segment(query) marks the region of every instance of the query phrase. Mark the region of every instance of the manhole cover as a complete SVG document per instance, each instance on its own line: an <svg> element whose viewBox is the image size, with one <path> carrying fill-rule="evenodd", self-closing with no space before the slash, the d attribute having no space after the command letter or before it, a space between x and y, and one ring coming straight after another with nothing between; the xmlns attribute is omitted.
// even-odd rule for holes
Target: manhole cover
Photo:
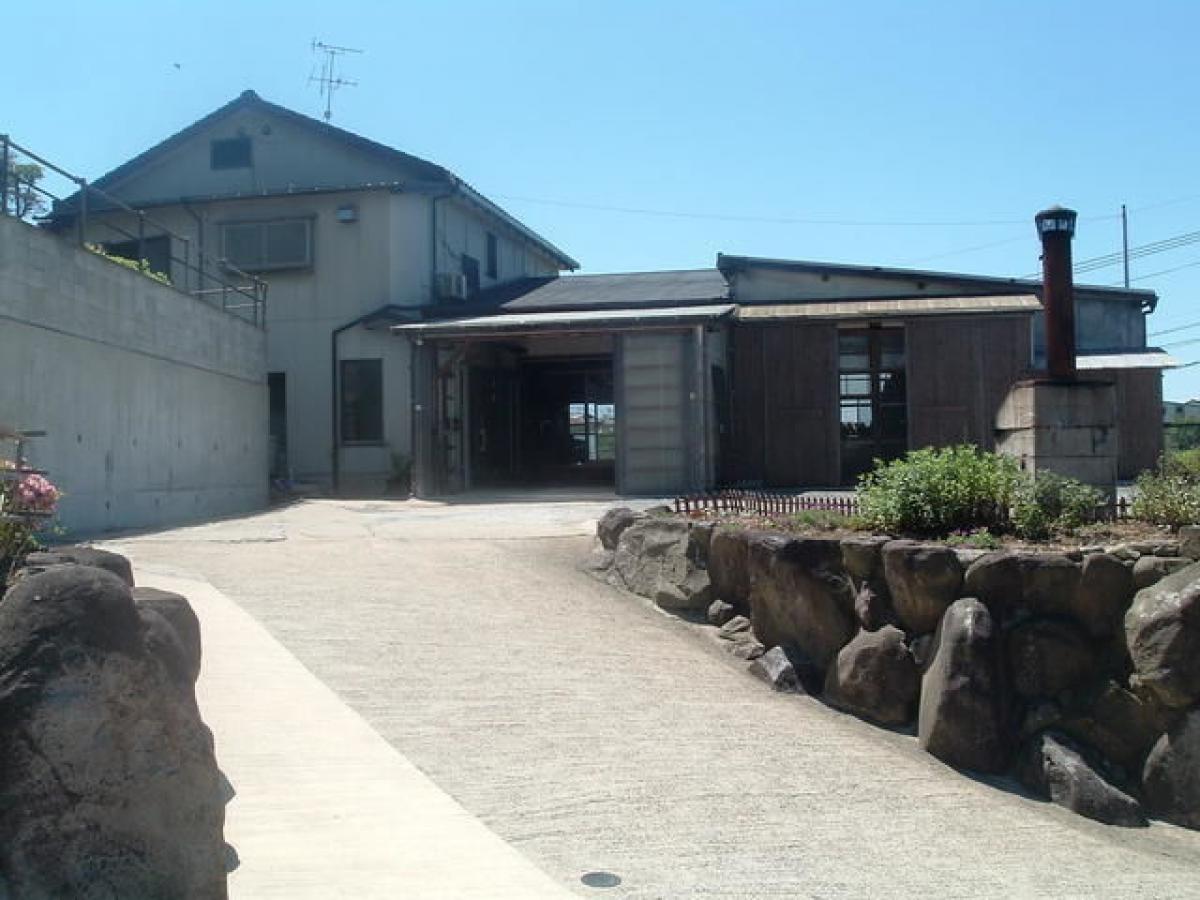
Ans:
<svg viewBox="0 0 1200 900"><path fill-rule="evenodd" d="M605 888L617 886L621 884L621 878L613 873L601 871L589 872L581 876L581 882L587 886L597 888Z"/></svg>

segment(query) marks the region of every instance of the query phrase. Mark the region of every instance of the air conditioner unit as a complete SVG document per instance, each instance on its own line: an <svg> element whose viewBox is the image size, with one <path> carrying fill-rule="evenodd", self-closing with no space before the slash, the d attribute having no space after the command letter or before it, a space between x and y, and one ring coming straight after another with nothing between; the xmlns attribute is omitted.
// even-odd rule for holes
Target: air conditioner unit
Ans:
<svg viewBox="0 0 1200 900"><path fill-rule="evenodd" d="M455 300L466 300L468 288L466 276L460 273L443 272L437 274L437 294L440 299Z"/></svg>

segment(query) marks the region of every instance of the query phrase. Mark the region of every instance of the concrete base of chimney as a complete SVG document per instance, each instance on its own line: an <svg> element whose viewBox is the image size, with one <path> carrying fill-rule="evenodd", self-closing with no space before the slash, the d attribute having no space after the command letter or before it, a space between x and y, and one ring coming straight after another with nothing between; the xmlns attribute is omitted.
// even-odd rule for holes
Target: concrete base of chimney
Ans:
<svg viewBox="0 0 1200 900"><path fill-rule="evenodd" d="M1014 383L1001 406L996 419L996 451L1018 458L1023 469L1030 472L1050 471L1094 485L1110 496L1115 493L1117 465L1117 411L1115 386L1112 382L1032 380Z"/></svg>

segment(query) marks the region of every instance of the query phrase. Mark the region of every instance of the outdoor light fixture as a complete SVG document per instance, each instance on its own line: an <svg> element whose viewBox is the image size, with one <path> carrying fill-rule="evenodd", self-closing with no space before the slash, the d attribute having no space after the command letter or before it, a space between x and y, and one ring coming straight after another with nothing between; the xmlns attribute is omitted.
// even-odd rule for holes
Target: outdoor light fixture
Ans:
<svg viewBox="0 0 1200 900"><path fill-rule="evenodd" d="M1074 236L1077 217L1077 213L1073 210L1058 206L1054 206L1037 214L1034 219L1038 231L1039 237L1055 233L1065 233L1069 238Z"/></svg>

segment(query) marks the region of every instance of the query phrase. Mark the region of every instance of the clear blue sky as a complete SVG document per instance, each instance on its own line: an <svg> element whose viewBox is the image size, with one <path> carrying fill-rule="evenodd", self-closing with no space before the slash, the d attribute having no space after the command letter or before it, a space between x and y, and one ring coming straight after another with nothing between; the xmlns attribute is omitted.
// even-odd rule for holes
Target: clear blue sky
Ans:
<svg viewBox="0 0 1200 900"><path fill-rule="evenodd" d="M24 36L4 40L7 76L0 106L0 131L93 178L248 89L300 111L319 116L323 102L306 80L317 62L309 47L313 37L366 51L345 59L343 75L360 83L336 96L334 123L449 167L580 260L587 272L711 266L717 252L1018 275L1039 269L1032 213L1056 201L1080 210L1077 261L1120 249L1119 206L1129 205L1133 246L1200 229L1197 36L1200 32L1200 2L1055 2L554 2L161 2L27 3L7 22ZM1135 286L1155 288L1162 298L1150 331L1200 321L1199 243L1133 262ZM1167 398L1200 397L1200 366L1166 375ZM1168 348L1184 363L1200 359L1199 327L1156 338L1159 343L1197 339L1195 344ZM1120 281L1119 265L1086 276L1097 284Z"/></svg>

